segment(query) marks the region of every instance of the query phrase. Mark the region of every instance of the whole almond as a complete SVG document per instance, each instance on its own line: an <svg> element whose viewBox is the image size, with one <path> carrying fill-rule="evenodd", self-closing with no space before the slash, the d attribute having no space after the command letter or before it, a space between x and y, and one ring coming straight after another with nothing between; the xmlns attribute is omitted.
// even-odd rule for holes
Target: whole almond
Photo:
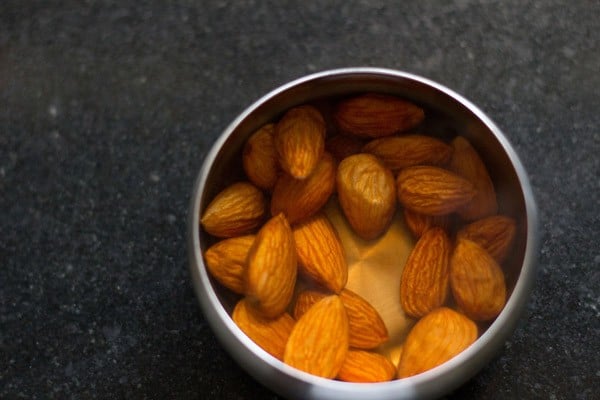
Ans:
<svg viewBox="0 0 600 400"><path fill-rule="evenodd" d="M464 227L458 231L457 237L471 240L482 247L500 264L505 260L512 247L516 231L516 223L514 219L503 215L495 215L478 220Z"/></svg>
<svg viewBox="0 0 600 400"><path fill-rule="evenodd" d="M287 342L284 354L284 363L308 373L318 376L332 379L337 375L345 360L348 350L348 320L344 306L338 296L332 295L321 299L302 316L296 323Z"/></svg>
<svg viewBox="0 0 600 400"><path fill-rule="evenodd" d="M387 136L413 128L424 120L425 115L423 110L414 104L393 96L373 93L369 93L342 101L338 106L333 118L340 131L362 137L374 138Z"/></svg>
<svg viewBox="0 0 600 400"><path fill-rule="evenodd" d="M339 380L348 382L367 383L383 382L391 380L395 377L396 372L396 368L390 360L382 354L360 350L353 350L349 350L345 360L337 376Z"/></svg>
<svg viewBox="0 0 600 400"><path fill-rule="evenodd" d="M294 239L290 225L283 214L278 214L267 221L257 234L254 243L248 252L245 293L255 307L266 317L273 318L282 314L290 302L295 286L297 271L297 259Z"/></svg>
<svg viewBox="0 0 600 400"><path fill-rule="evenodd" d="M295 324L294 320L288 313L284 313L273 319L266 318L254 309L248 300L244 298L237 303L232 314L232 319L243 332L259 346L268 353L282 361L286 343Z"/></svg>
<svg viewBox="0 0 600 400"><path fill-rule="evenodd" d="M413 134L402 136L393 136L376 139L369 142L362 148L362 151L376 156L382 161L385 166L393 171L397 171L403 168L418 165L437 165L441 166L447 164L452 155L452 147L439 139L424 135Z"/></svg>
<svg viewBox="0 0 600 400"><path fill-rule="evenodd" d="M273 189L279 173L278 158L273 139L274 131L274 124L270 123L263 126L249 137L244 146L242 156L243 168L249 180L258 187L267 190Z"/></svg>
<svg viewBox="0 0 600 400"><path fill-rule="evenodd" d="M417 318L421 317L444 304L447 298L449 290L449 260L451 249L450 240L443 229L435 227L426 231L416 243L403 269L400 288L400 298L402 307L407 315Z"/></svg>
<svg viewBox="0 0 600 400"><path fill-rule="evenodd" d="M246 267L246 261L248 252L254 241L255 235L246 235L238 237L225 239L210 246L204 253L204 257L206 264L208 270L215 279L224 286L236 293L243 294L245 289L245 283L244 278Z"/></svg>
<svg viewBox="0 0 600 400"><path fill-rule="evenodd" d="M299 272L308 277L313 281L335 293L339 293L347 283L348 269L342 244L336 231L324 213L318 213L294 227L293 232L297 253Z"/></svg>
<svg viewBox="0 0 600 400"><path fill-rule="evenodd" d="M474 220L496 214L498 210L496 195L494 186L487 169L477 152L469 142L468 140L461 136L457 136L451 143L454 151L448 168L459 175L470 181L474 186L477 192L470 202L457 211L466 220Z"/></svg>
<svg viewBox="0 0 600 400"><path fill-rule="evenodd" d="M346 135L338 134L328 139L325 144L325 148L334 158L338 162L349 156L360 153L365 141L357 137Z"/></svg>
<svg viewBox="0 0 600 400"><path fill-rule="evenodd" d="M351 347L361 349L372 349L382 344L387 341L389 337L387 329L381 317L375 308L363 298L354 292L347 289L343 289L339 296L346 309L349 325L349 342ZM306 290L299 293L294 308L293 314L296 319L300 318L319 300L327 296L325 293L314 290Z"/></svg>
<svg viewBox="0 0 600 400"><path fill-rule="evenodd" d="M305 179L310 175L316 166L322 155L324 150L324 142L326 127L323 117L317 109L308 105L303 105L290 109L279 121L275 127L274 143L278 154L278 158L282 169L290 175L297 179Z"/></svg>
<svg viewBox="0 0 600 400"><path fill-rule="evenodd" d="M404 378L419 374L440 365L454 357L471 345L477 338L478 333L476 324L465 316L447 307L441 307L434 310L419 320L410 331L404 343L400 360L398 366L397 378Z"/></svg>
<svg viewBox="0 0 600 400"><path fill-rule="evenodd" d="M294 224L317 213L325 204L333 192L335 187L336 167L334 159L328 153L324 153L312 174L307 178L302 180L297 179L286 173L282 174L278 179L273 191L270 206L272 216L282 211L290 223Z"/></svg>
<svg viewBox="0 0 600 400"><path fill-rule="evenodd" d="M262 223L266 214L266 200L262 192L255 186L247 182L237 182L227 187L216 195L216 196L208 205L204 211L200 219L200 224L208 233L217 237L224 238L239 236L251 233Z"/></svg>
<svg viewBox="0 0 600 400"><path fill-rule="evenodd" d="M450 282L454 298L461 311L470 318L477 321L485 321L495 318L504 307L506 299L506 289L504 275L500 267L492 257L480 246L474 242L466 239L458 239L457 243L451 258Z"/></svg>
<svg viewBox="0 0 600 400"><path fill-rule="evenodd" d="M451 219L450 215L432 216L418 213L405 208L403 211L404 220L411 233L417 238L421 237L424 232L433 227L440 227L448 231L451 224Z"/></svg>
<svg viewBox="0 0 600 400"><path fill-rule="evenodd" d="M393 175L375 156L363 153L348 157L339 164L336 179L338 196L341 207L348 221L356 233L365 240L373 239L381 235L389 226L396 208L396 200L394 179Z"/></svg>
<svg viewBox="0 0 600 400"><path fill-rule="evenodd" d="M403 206L415 212L430 215L444 215L454 212L469 202L477 194L474 186L467 180L451 172L441 168L432 166L415 166L402 169L396 179L398 199Z"/></svg>

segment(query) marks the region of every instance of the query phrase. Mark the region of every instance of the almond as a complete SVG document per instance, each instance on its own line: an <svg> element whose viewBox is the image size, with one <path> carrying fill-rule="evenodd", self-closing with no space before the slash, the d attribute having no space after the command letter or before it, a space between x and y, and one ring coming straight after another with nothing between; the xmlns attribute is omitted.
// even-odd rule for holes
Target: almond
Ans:
<svg viewBox="0 0 600 400"><path fill-rule="evenodd" d="M346 158L339 164L336 179L338 196L341 207L348 221L356 233L364 239L369 240L380 236L390 224L396 208L396 202L394 178L392 174L375 156L368 154L358 154Z"/></svg>
<svg viewBox="0 0 600 400"><path fill-rule="evenodd" d="M403 206L413 211L428 215L444 215L454 212L469 202L477 194L474 186L467 180L451 172L438 167L430 166L416 166L406 168L400 171L396 179L398 199Z"/></svg>
<svg viewBox="0 0 600 400"><path fill-rule="evenodd" d="M463 315L447 307L441 307L431 312L418 321L409 333L404 343L398 367L398 378L404 378L419 374L440 365L454 357L471 345L477 338L478 333L476 324Z"/></svg>
<svg viewBox="0 0 600 400"><path fill-rule="evenodd" d="M411 233L417 238L421 237L425 231L433 227L440 227L447 231L449 230L451 223L451 219L450 215L432 216L418 213L405 208L403 211L404 220Z"/></svg>
<svg viewBox="0 0 600 400"><path fill-rule="evenodd" d="M375 308L363 298L354 292L347 289L343 289L340 294L340 298L344 305L347 313L349 325L349 341L351 347L361 349L372 349L387 341L389 337L387 329L381 317ZM305 290L298 295L294 308L293 314L296 319L298 319L319 300L327 296L325 293L313 290Z"/></svg>
<svg viewBox="0 0 600 400"><path fill-rule="evenodd" d="M459 239L457 243L451 258L450 280L453 296L460 309L470 318L477 321L485 321L495 318L504 307L506 299L506 289L504 275L501 269L494 259L480 246L474 242L466 239Z"/></svg>
<svg viewBox="0 0 600 400"><path fill-rule="evenodd" d="M348 275L348 269L342 244L335 229L324 213L320 213L305 220L293 228L293 232L297 253L299 272L308 277L318 284L336 293L340 292L346 284Z"/></svg>
<svg viewBox="0 0 600 400"><path fill-rule="evenodd" d="M513 244L516 231L516 223L514 219L503 215L495 215L475 221L459 230L457 237L471 240L482 247L500 264L505 260Z"/></svg>
<svg viewBox="0 0 600 400"><path fill-rule="evenodd" d="M294 320L288 313L284 313L273 319L266 318L254 309L247 299L241 299L236 305L232 314L232 319L243 332L259 346L274 357L282 361L286 343L295 324Z"/></svg>
<svg viewBox="0 0 600 400"><path fill-rule="evenodd" d="M307 178L302 180L297 179L286 173L282 174L278 179L273 191L271 201L271 214L275 215L280 212L284 213L291 224L298 222L315 214L323 207L333 192L335 187L336 165L331 155L324 153L312 174Z"/></svg>
<svg viewBox="0 0 600 400"><path fill-rule="evenodd" d="M324 150L324 140L326 128L323 117L317 109L308 105L303 105L288 110L275 127L274 143L277 151L280 164L283 170L295 178L300 179L304 179L310 175L320 159Z"/></svg>
<svg viewBox="0 0 600 400"><path fill-rule="evenodd" d="M275 125L271 123L263 126L249 137L244 146L242 155L243 167L247 177L253 184L262 189L271 190L275 184L279 173L278 158L273 139Z"/></svg>
<svg viewBox="0 0 600 400"><path fill-rule="evenodd" d="M229 186L220 192L208 205L204 211L200 219L200 224L208 233L217 237L224 238L239 236L251 233L262 223L266 214L266 200L262 192L253 185L247 182L238 182Z"/></svg>
<svg viewBox="0 0 600 400"><path fill-rule="evenodd" d="M352 136L338 134L328 139L325 144L325 148L334 158L338 162L342 161L342 160L351 155L360 153L363 146L365 142L359 138Z"/></svg>
<svg viewBox="0 0 600 400"><path fill-rule="evenodd" d="M254 242L248 253L245 291L252 304L266 317L273 318L282 314L290 302L293 294L297 272L297 262L295 245L291 228L288 222L283 214L278 214L267 221L257 234Z"/></svg>
<svg viewBox="0 0 600 400"><path fill-rule="evenodd" d="M445 165L450 159L453 151L451 146L438 139L424 135L413 134L402 136L393 136L376 139L369 142L362 148L362 151L376 156L382 161L385 166L393 171L397 171L403 168L418 165Z"/></svg>
<svg viewBox="0 0 600 400"><path fill-rule="evenodd" d="M370 93L347 99L339 104L335 113L334 119L340 131L361 137L374 138L387 136L413 128L424 120L425 115L423 110L414 104L393 96L381 94Z"/></svg>
<svg viewBox="0 0 600 400"><path fill-rule="evenodd" d="M378 353L370 352L362 350L349 350L345 360L337 376L338 380L349 382L366 383L385 382L393 379L396 373L396 368L392 362L386 357Z"/></svg>
<svg viewBox="0 0 600 400"><path fill-rule="evenodd" d="M348 320L343 303L338 296L332 295L324 298L315 303L296 323L287 342L284 354L284 362L293 367L314 375L332 379L337 375L345 360L348 352Z"/></svg>
<svg viewBox="0 0 600 400"><path fill-rule="evenodd" d="M469 142L468 140L461 136L457 136L451 143L454 151L448 168L452 171L470 181L474 186L477 192L470 202L457 212L466 220L474 220L496 214L498 210L496 195L493 183L485 165L477 152Z"/></svg>
<svg viewBox="0 0 600 400"><path fill-rule="evenodd" d="M244 279L248 252L254 241L255 235L247 235L238 237L225 239L214 244L207 249L204 254L206 265L208 270L215 279L224 286L236 293L243 294L245 286Z"/></svg>
<svg viewBox="0 0 600 400"><path fill-rule="evenodd" d="M445 303L449 290L449 260L451 249L450 240L443 229L435 227L426 231L416 243L404 267L401 278L400 297L402 308L408 315L416 318L421 317Z"/></svg>

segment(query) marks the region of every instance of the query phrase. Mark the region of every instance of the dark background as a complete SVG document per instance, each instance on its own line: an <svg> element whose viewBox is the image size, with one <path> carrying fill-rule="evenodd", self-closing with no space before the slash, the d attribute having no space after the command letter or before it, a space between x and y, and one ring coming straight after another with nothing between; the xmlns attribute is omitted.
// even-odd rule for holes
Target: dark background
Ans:
<svg viewBox="0 0 600 400"><path fill-rule="evenodd" d="M186 214L194 179L209 148L226 125L251 102L283 83L312 72L347 66L388 67L418 74L447 85L480 106L504 130L528 170L540 210L541 238L538 279L525 316L496 359L447 399L600 399L600 215L600 1L324 1L52 1L2 0L0 12L0 398L269 399L278 398L243 372L217 343L198 306L190 282L186 254Z"/></svg>

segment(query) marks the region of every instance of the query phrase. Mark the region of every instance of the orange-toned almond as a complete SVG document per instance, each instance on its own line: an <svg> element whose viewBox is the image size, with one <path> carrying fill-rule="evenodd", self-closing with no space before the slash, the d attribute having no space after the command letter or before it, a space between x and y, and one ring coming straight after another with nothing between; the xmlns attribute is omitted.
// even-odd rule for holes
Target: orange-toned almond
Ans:
<svg viewBox="0 0 600 400"><path fill-rule="evenodd" d="M471 240L482 247L500 264L505 260L513 244L516 231L516 223L514 219L503 215L495 215L475 221L459 230L457 237Z"/></svg>
<svg viewBox="0 0 600 400"><path fill-rule="evenodd" d="M308 105L301 105L293 108L286 112L276 125L275 130L274 141L281 167L285 171L290 175L297 179L305 179L311 174L323 154L326 126L323 118L317 109Z"/></svg>
<svg viewBox="0 0 600 400"><path fill-rule="evenodd" d="M419 374L440 365L454 357L471 345L477 338L478 333L476 324L465 316L447 307L441 307L434 310L419 320L411 330L408 335L403 346L401 357L398 366L397 378L404 378Z"/></svg>
<svg viewBox="0 0 600 400"><path fill-rule="evenodd" d="M430 228L435 227L440 227L447 231L449 228L451 223L451 219L450 215L432 216L418 213L405 208L403 211L404 219L407 226L413 235L417 238L421 237L424 232Z"/></svg>
<svg viewBox="0 0 600 400"><path fill-rule="evenodd" d="M352 134L361 137L375 138L387 136L413 128L424 120L425 115L423 110L414 104L394 96L381 94L369 93L342 101L338 106L334 116L336 124L341 132Z"/></svg>
<svg viewBox="0 0 600 400"><path fill-rule="evenodd" d="M477 191L472 200L458 211L461 217L467 220L474 220L496 214L498 210L496 195L494 186L487 169L477 152L469 142L468 140L461 136L457 136L451 143L454 151L448 168L452 171L468 180L473 184Z"/></svg>
<svg viewBox="0 0 600 400"><path fill-rule="evenodd" d="M412 135L396 136L392 136L376 139L369 142L363 147L362 151L376 156L383 162L385 166L393 171L412 166L419 165L436 165L441 166L447 164L452 155L452 147L446 143L438 139L429 136L417 134Z"/></svg>
<svg viewBox="0 0 600 400"><path fill-rule="evenodd" d="M297 272L297 258L293 235L290 225L283 214L278 214L267 221L257 234L254 242L248 253L246 276L246 282L245 293L255 307L266 317L273 318L282 314L290 302L293 294Z"/></svg>
<svg viewBox="0 0 600 400"><path fill-rule="evenodd" d="M218 242L209 247L204 253L204 257L206 264L208 270L215 279L224 286L236 293L243 294L245 286L244 279L248 252L254 241L255 235L246 235L238 237L225 239Z"/></svg>
<svg viewBox="0 0 600 400"><path fill-rule="evenodd" d="M398 199L404 207L416 212L428 215L444 215L454 212L469 202L475 196L476 191L472 184L467 180L451 172L441 168L432 166L415 166L402 169L396 179Z"/></svg>
<svg viewBox="0 0 600 400"><path fill-rule="evenodd" d="M403 269L400 288L400 298L402 307L406 314L416 318L421 317L444 304L447 298L449 290L449 260L451 249L450 240L443 229L435 227L426 231L416 243Z"/></svg>
<svg viewBox="0 0 600 400"><path fill-rule="evenodd" d="M338 196L341 207L348 221L356 233L365 240L374 239L382 234L389 227L396 208L395 184L393 175L374 155L361 153L346 158L339 164L336 179Z"/></svg>
<svg viewBox="0 0 600 400"><path fill-rule="evenodd" d="M381 317L375 308L362 297L348 289L343 289L340 294L340 298L344 305L347 312L349 324L350 344L351 347L361 349L372 349L387 341L389 337L387 329ZM325 293L313 290L305 290L298 295L294 308L293 314L296 319L298 319L319 300L327 296Z"/></svg>
<svg viewBox="0 0 600 400"><path fill-rule="evenodd" d="M333 192L335 187L336 165L331 155L324 153L313 172L308 178L301 180L295 178L288 174L282 174L278 179L273 191L271 201L271 214L275 215L280 212L284 213L291 224L294 224L317 213L325 204Z"/></svg>
<svg viewBox="0 0 600 400"><path fill-rule="evenodd" d="M324 213L318 213L292 228L296 245L298 260L299 272L323 287L338 294L347 283L348 270L343 247L336 231Z"/></svg>
<svg viewBox="0 0 600 400"><path fill-rule="evenodd" d="M396 368L390 360L382 354L360 350L353 350L349 350L345 360L337 376L339 380L348 382L367 383L383 382L392 380L395 376L396 372Z"/></svg>
<svg viewBox="0 0 600 400"><path fill-rule="evenodd" d="M252 134L245 143L242 155L243 168L249 180L258 187L267 190L273 189L279 173L278 158L273 139L275 125L271 123L265 125Z"/></svg>
<svg viewBox="0 0 600 400"><path fill-rule="evenodd" d="M308 373L318 376L332 379L336 377L344 362L348 351L348 320L343 303L337 295L331 295L320 300L311 307L296 323L287 342L284 354L284 363Z"/></svg>
<svg viewBox="0 0 600 400"><path fill-rule="evenodd" d="M474 242L466 239L458 239L457 243L451 258L450 282L454 298L461 311L471 319L479 321L485 321L495 318L503 309L506 299L506 290L504 274L500 267L492 257L480 246Z"/></svg>
<svg viewBox="0 0 600 400"><path fill-rule="evenodd" d="M257 311L253 307L248 300L244 298L237 303L232 314L232 319L243 332L259 346L268 353L282 361L286 343L295 324L294 320L288 313L284 313L273 319L266 318Z"/></svg>
<svg viewBox="0 0 600 400"><path fill-rule="evenodd" d="M262 192L253 185L247 182L238 182L229 186L220 192L208 205L204 211L200 219L200 224L208 233L217 237L224 238L239 236L251 233L262 223L266 214L266 200Z"/></svg>
<svg viewBox="0 0 600 400"><path fill-rule="evenodd" d="M347 157L356 154L360 153L362 148L365 142L359 138L353 136L338 134L328 139L325 144L325 149L334 157L337 162L340 162Z"/></svg>

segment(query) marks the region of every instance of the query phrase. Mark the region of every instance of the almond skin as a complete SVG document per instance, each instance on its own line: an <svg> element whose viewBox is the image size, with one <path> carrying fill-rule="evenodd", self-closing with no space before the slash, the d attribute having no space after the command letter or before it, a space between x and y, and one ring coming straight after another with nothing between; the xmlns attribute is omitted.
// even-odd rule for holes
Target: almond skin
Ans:
<svg viewBox="0 0 600 400"><path fill-rule="evenodd" d="M375 308L362 297L348 289L343 289L340 294L340 298L344 305L347 313L349 325L349 342L351 347L359 349L372 349L387 341L389 337L387 329L381 317ZM298 295L294 308L293 314L296 319L300 318L319 300L327 296L327 294L316 290L305 290Z"/></svg>
<svg viewBox="0 0 600 400"><path fill-rule="evenodd" d="M348 382L367 383L383 382L392 380L396 374L396 368L392 362L386 357L378 353L370 352L362 350L349 350L345 360L337 376L339 380Z"/></svg>
<svg viewBox="0 0 600 400"><path fill-rule="evenodd" d="M457 136L451 143L454 150L448 168L452 171L470 181L474 186L477 192L470 202L458 211L459 215L463 218L471 221L496 214L498 210L495 189L486 167L479 155L467 139L461 136Z"/></svg>
<svg viewBox="0 0 600 400"><path fill-rule="evenodd" d="M366 144L361 151L377 156L382 161L385 166L393 171L397 171L403 168L418 165L437 165L442 166L448 163L452 155L453 150L451 146L438 139L429 136L413 134L411 135L386 137L373 140Z"/></svg>
<svg viewBox="0 0 600 400"><path fill-rule="evenodd" d="M336 377L344 362L348 351L348 320L343 303L338 296L332 295L324 298L315 303L296 323L287 342L284 354L284 363L308 373L318 376L332 379Z"/></svg>
<svg viewBox="0 0 600 400"><path fill-rule="evenodd" d="M342 101L338 106L334 116L336 124L341 132L367 138L375 138L387 136L413 128L424 120L425 114L421 108L411 103L393 96L369 93Z"/></svg>
<svg viewBox="0 0 600 400"><path fill-rule="evenodd" d="M275 124L266 124L250 136L246 142L242 154L243 168L248 178L253 184L262 189L271 190L275 184L279 173L278 158L273 139Z"/></svg>
<svg viewBox="0 0 600 400"><path fill-rule="evenodd" d="M246 268L246 261L249 250L254 242L255 235L246 235L238 237L225 239L218 242L209 247L204 253L204 257L206 264L208 270L215 279L224 286L236 293L243 294L245 289L244 277Z"/></svg>
<svg viewBox="0 0 600 400"><path fill-rule="evenodd" d="M291 224L294 224L317 213L325 204L335 189L336 165L334 159L328 153L324 153L312 174L307 178L302 180L297 179L286 173L282 174L278 179L273 191L270 206L272 216L283 212Z"/></svg>
<svg viewBox="0 0 600 400"><path fill-rule="evenodd" d="M324 213L318 213L299 224L292 229L296 246L299 272L308 277L313 281L335 293L339 293L347 283L348 269L342 244L334 227Z"/></svg>
<svg viewBox="0 0 600 400"><path fill-rule="evenodd" d="M486 321L495 318L503 309L506 299L506 289L504 275L500 267L492 257L481 246L467 239L459 239L452 255L451 260L450 282L454 298L461 311L470 318L477 321Z"/></svg>
<svg viewBox="0 0 600 400"><path fill-rule="evenodd" d="M293 294L297 272L297 262L295 244L291 227L283 214L278 214L267 221L257 234L254 242L248 253L246 276L246 282L245 293L254 306L265 316L269 318L274 318L282 314L290 302Z"/></svg>
<svg viewBox="0 0 600 400"><path fill-rule="evenodd" d="M308 105L302 105L289 110L285 114L275 126L274 142L281 168L290 175L297 179L305 179L310 175L320 159L324 151L326 126L323 117L317 109Z"/></svg>
<svg viewBox="0 0 600 400"><path fill-rule="evenodd" d="M432 216L418 213L405 208L403 211L404 221L414 237L418 238L422 236L424 232L433 227L440 227L447 231L449 230L451 223L451 219L450 215Z"/></svg>
<svg viewBox="0 0 600 400"><path fill-rule="evenodd" d="M478 333L476 324L465 316L447 307L441 307L434 310L419 320L411 330L408 335L403 346L402 353L398 366L397 378L404 378L419 374L440 365L454 357L471 345L477 338Z"/></svg>
<svg viewBox="0 0 600 400"><path fill-rule="evenodd" d="M503 215L495 215L475 221L459 230L457 237L471 240L482 247L500 264L505 260L512 247L516 231L516 223L514 219Z"/></svg>
<svg viewBox="0 0 600 400"><path fill-rule="evenodd" d="M416 166L406 168L400 171L396 179L398 199L404 207L416 212L428 215L444 215L454 212L469 202L477 194L474 186L467 180L451 172L441 168L432 166Z"/></svg>
<svg viewBox="0 0 600 400"><path fill-rule="evenodd" d="M339 164L336 178L338 198L342 209L348 221L356 233L365 240L375 239L387 229L395 212L396 206L395 184L393 174L373 155L361 153L346 158Z"/></svg>
<svg viewBox="0 0 600 400"><path fill-rule="evenodd" d="M362 148L364 145L364 141L359 138L352 136L338 134L328 139L325 144L325 148L334 158L338 162L340 162L347 157L356 154L360 153Z"/></svg>
<svg viewBox="0 0 600 400"><path fill-rule="evenodd" d="M417 318L421 317L444 304L447 298L449 290L449 261L451 250L450 240L443 229L434 227L425 232L417 242L408 258L402 273L400 292L400 298L403 310L410 316Z"/></svg>
<svg viewBox="0 0 600 400"><path fill-rule="evenodd" d="M247 182L238 182L229 186L220 192L209 204L204 211L200 219L200 224L208 233L217 237L224 238L239 236L251 233L262 223L266 214L266 209L267 203L264 195L257 187Z"/></svg>
<svg viewBox="0 0 600 400"><path fill-rule="evenodd" d="M232 319L242 331L260 347L277 359L282 360L287 341L295 324L294 320L288 313L284 313L273 319L266 318L253 308L248 299L241 299L236 305L232 314Z"/></svg>

